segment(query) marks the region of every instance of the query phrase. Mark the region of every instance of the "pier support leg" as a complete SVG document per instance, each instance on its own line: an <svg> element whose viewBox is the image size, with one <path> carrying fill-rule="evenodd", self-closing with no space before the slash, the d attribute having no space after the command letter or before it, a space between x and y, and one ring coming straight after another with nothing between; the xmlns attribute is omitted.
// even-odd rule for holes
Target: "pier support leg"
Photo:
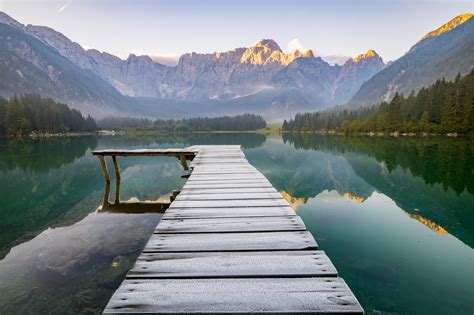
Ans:
<svg viewBox="0 0 474 315"><path fill-rule="evenodd" d="M105 182L105 187L103 201L102 208L104 209L108 207L109 205L110 184L110 178L109 174L104 156L98 156L102 170Z"/></svg>
<svg viewBox="0 0 474 315"><path fill-rule="evenodd" d="M114 167L114 171L116 180L116 184L115 197L114 205L119 205L120 203L120 188L121 180L119 168L116 156L112 156L113 163Z"/></svg>
<svg viewBox="0 0 474 315"><path fill-rule="evenodd" d="M179 159L184 170L187 170L185 171L189 170L188 164L187 163L186 156L182 155L181 156L180 154Z"/></svg>

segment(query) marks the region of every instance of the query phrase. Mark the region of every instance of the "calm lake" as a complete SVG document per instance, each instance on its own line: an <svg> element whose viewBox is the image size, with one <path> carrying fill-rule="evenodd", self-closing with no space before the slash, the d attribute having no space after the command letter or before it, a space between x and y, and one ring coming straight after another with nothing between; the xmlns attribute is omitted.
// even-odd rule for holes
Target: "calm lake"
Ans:
<svg viewBox="0 0 474 315"><path fill-rule="evenodd" d="M103 194L103 179L97 158L91 156L91 150L115 148L152 148L183 147L196 144L241 144L249 161L261 171L292 205L353 291L368 314L474 314L474 139L426 138L356 138L286 135L281 140L256 134L198 134L163 138L119 136L40 140L0 140L0 314L54 313L59 314L99 313L131 267L160 219L162 214L125 214L96 212ZM171 158L130 158L118 158L122 171L122 198L155 199L183 186L178 160Z"/></svg>

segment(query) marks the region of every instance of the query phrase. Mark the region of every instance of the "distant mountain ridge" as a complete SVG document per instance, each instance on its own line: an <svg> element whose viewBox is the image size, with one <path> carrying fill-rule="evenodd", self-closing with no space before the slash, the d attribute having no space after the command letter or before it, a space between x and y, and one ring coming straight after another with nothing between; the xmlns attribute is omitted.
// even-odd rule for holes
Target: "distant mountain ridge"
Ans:
<svg viewBox="0 0 474 315"><path fill-rule="evenodd" d="M432 84L439 79L452 80L458 73L467 74L474 66L474 23L473 14L461 14L440 27L422 37L406 54L389 65L366 81L348 103L349 106L365 106L391 100L397 92L407 95L413 91L417 91Z"/></svg>
<svg viewBox="0 0 474 315"><path fill-rule="evenodd" d="M467 73L474 64L474 21L471 14L460 15L426 35L401 58L387 65L374 50L370 50L343 63L331 65L310 50L285 53L273 39L263 39L250 46L227 51L206 54L188 53L181 56L176 66L167 66L154 61L150 56L137 56L132 54L124 60L110 54L92 49L87 50L53 29L43 26L24 25L0 11L0 26L2 31L0 65L1 70L0 96L9 97L14 94L34 92L68 103L84 112L99 116L114 114L161 117L180 117L202 115L238 114L245 112L261 114L270 119L288 117L300 111L313 111L347 103L352 106L368 105L389 99L397 92L407 94L444 77L451 80L458 72Z"/></svg>
<svg viewBox="0 0 474 315"><path fill-rule="evenodd" d="M274 40L264 39L249 47L239 48L229 51L206 54L188 53L181 56L176 66L166 66L154 61L150 56L138 56L131 54L125 61L110 54L92 49L87 50L60 33L48 27L42 26L24 25L0 11L0 24L5 24L39 40L45 45L55 50L68 61L81 69L86 70L115 88L122 96L136 98L148 98L147 102L152 108L152 99L161 100L156 102L175 102L179 108L181 102L198 104L207 109L214 107L222 113L227 109L239 113L239 107L243 100L250 102L247 107L255 113L276 112L283 110L283 114L300 110L312 110L346 102L366 80L386 66L377 54L363 54L360 61L349 60L342 66L329 64L319 57L315 57L312 51L285 53ZM37 92L37 88L32 87L32 92ZM68 101L65 96L60 101ZM24 72L26 78L29 72Z"/></svg>

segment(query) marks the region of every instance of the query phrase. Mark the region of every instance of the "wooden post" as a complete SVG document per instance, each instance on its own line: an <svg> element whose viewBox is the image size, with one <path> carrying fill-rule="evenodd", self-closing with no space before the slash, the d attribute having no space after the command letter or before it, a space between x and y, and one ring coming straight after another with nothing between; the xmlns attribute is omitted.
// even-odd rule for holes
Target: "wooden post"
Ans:
<svg viewBox="0 0 474 315"><path fill-rule="evenodd" d="M172 194L170 197L170 202L173 202L176 198L180 192L180 190L174 190L173 189Z"/></svg>
<svg viewBox="0 0 474 315"><path fill-rule="evenodd" d="M184 170L189 170L189 168L187 162L186 157L185 155L181 155L180 154L179 159Z"/></svg>
<svg viewBox="0 0 474 315"><path fill-rule="evenodd" d="M112 156L113 163L114 167L114 171L116 179L116 183L115 198L114 205L119 205L120 203L120 189L121 179L120 175L119 168L116 156Z"/></svg>
<svg viewBox="0 0 474 315"><path fill-rule="evenodd" d="M102 207L103 209L108 207L109 205L110 184L110 178L106 162L104 156L98 155L100 156L98 156L103 173L104 178L105 182L105 189L104 194Z"/></svg>

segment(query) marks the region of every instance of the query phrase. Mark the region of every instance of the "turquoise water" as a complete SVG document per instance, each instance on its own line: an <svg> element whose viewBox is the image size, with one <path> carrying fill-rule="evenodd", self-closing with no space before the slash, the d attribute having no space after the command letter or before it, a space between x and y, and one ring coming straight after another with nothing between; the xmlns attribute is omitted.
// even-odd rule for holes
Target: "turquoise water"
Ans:
<svg viewBox="0 0 474 315"><path fill-rule="evenodd" d="M52 313L56 314L99 313L134 262L160 218L162 214L124 214L95 212L102 199L103 183L97 159L91 156L90 150L112 148L149 148L182 147L195 144L241 144L250 162L257 167L290 202L356 295L368 314L474 314L474 143L471 139L353 138L285 135L283 139L272 139L256 134L201 135L167 138L91 137L34 141L0 140L0 302L0 314ZM154 199L182 186L179 163L174 158L124 158L119 160L122 171L122 198Z"/></svg>

